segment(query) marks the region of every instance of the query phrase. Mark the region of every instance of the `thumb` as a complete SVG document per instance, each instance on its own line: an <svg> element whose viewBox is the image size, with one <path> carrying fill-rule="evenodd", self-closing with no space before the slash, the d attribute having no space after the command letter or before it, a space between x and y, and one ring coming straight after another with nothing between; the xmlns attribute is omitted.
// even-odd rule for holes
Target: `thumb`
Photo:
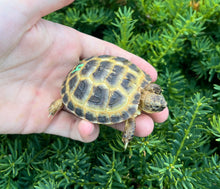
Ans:
<svg viewBox="0 0 220 189"><path fill-rule="evenodd" d="M23 14L28 16L29 18L30 14L32 18L34 17L38 17L38 19L44 16L49 14L50 13L62 8L73 2L75 0L46 0L48 1L42 0L32 0L34 1L27 0L21 1L23 2L22 4L20 0L16 0L16 3L13 0L13 4L16 4L17 4L18 8ZM9 0L5 0L3 1L7 1Z"/></svg>

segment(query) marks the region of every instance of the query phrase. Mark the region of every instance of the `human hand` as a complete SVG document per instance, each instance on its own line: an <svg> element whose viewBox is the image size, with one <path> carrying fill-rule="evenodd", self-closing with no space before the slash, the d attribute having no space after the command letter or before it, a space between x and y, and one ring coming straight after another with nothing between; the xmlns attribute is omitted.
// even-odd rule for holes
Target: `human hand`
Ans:
<svg viewBox="0 0 220 189"><path fill-rule="evenodd" d="M157 72L151 65L144 60L112 44L82 33L68 27L41 19L44 16L71 3L74 0L59 1L61 0L52 0L44 1L40 0L30 1L24 1L14 0L16 1L0 0L0 57L0 86L1 90L0 97L0 133L8 134L48 133L67 137L84 142L90 142L96 139L99 133L99 126L91 123L85 120L81 120L73 115L66 112L62 111L52 119L48 119L48 108L51 102L60 97L60 87L68 72L80 59L92 56L105 54L124 57L138 66L151 76L152 80L155 81L157 77ZM136 120L136 136L144 137L148 135L152 132L154 126L154 122L162 122L166 120L168 116L168 109L166 108L161 112L145 115L140 115ZM116 125L111 127L123 130L123 126Z"/></svg>

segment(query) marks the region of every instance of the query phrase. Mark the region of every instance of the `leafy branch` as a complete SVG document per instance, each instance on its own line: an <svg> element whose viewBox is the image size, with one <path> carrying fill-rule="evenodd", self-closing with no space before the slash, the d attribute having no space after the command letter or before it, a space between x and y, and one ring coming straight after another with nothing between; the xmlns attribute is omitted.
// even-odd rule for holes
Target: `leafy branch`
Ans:
<svg viewBox="0 0 220 189"><path fill-rule="evenodd" d="M132 19L132 15L134 11L133 11L125 6L123 9L123 11L120 7L116 13L115 11L115 13L117 17L113 23L112 21L112 25L118 28L120 34L119 34L114 30L113 32L117 42L116 42L120 47L129 51L132 51L132 42L134 41L133 32L134 26L137 21L137 20Z"/></svg>

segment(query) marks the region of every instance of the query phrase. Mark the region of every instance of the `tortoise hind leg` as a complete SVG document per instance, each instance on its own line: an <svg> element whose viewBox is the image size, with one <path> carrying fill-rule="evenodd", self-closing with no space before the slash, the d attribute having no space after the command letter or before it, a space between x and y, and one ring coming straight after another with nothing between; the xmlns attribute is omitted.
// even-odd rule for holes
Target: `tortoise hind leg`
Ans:
<svg viewBox="0 0 220 189"><path fill-rule="evenodd" d="M123 135L122 140L125 146L124 145L125 151L127 147L130 140L133 138L136 126L135 119L136 118L130 118L127 120L126 121Z"/></svg>
<svg viewBox="0 0 220 189"><path fill-rule="evenodd" d="M59 99L51 103L51 106L50 104L48 111L49 109L49 113L48 117L53 116L63 108L63 104L62 99Z"/></svg>

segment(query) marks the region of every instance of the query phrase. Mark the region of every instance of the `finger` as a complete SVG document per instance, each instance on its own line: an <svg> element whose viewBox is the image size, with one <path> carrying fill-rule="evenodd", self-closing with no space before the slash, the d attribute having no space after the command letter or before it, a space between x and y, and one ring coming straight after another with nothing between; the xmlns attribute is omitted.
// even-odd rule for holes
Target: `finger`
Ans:
<svg viewBox="0 0 220 189"><path fill-rule="evenodd" d="M22 1L22 3L18 0L14 2L13 1L13 5L16 11L17 9L24 17L24 18L26 17L30 19L32 18L36 18L34 19L34 23L36 19L39 19L44 16L49 14L50 13L62 8L73 2L75 0L46 0L48 1L42 0L36 0L32 1L28 0Z"/></svg>
<svg viewBox="0 0 220 189"><path fill-rule="evenodd" d="M124 57L130 61L135 64L144 71L151 76L153 83L157 78L157 72L153 66L143 59L133 54L128 52L113 44L99 39L86 34L82 33L79 32L79 37L81 41L82 47L81 58L87 58L91 56L100 55L104 55L104 54L108 55Z"/></svg>
<svg viewBox="0 0 220 189"><path fill-rule="evenodd" d="M139 116L136 119L136 125L135 136L144 137L145 137L151 134L154 128L154 123L151 117L150 117L146 115L143 114Z"/></svg>
<svg viewBox="0 0 220 189"><path fill-rule="evenodd" d="M143 114L137 117L136 118L136 123L135 136L141 137L145 137L151 134L153 130L154 126L154 123L151 117L147 115ZM124 131L125 122L117 124L113 125L110 125L110 127L114 128L121 131Z"/></svg>
<svg viewBox="0 0 220 189"><path fill-rule="evenodd" d="M99 133L99 126L97 125L95 125L85 120L78 119L78 118L64 111L61 111L59 114L54 117L51 123L47 129L46 129L45 133L57 135L67 137L76 140L84 142L91 142L95 140L98 137Z"/></svg>
<svg viewBox="0 0 220 189"><path fill-rule="evenodd" d="M167 119L169 115L169 111L167 107L163 110L163 111L150 114L149 114L155 122L160 123L162 123L167 120Z"/></svg>

